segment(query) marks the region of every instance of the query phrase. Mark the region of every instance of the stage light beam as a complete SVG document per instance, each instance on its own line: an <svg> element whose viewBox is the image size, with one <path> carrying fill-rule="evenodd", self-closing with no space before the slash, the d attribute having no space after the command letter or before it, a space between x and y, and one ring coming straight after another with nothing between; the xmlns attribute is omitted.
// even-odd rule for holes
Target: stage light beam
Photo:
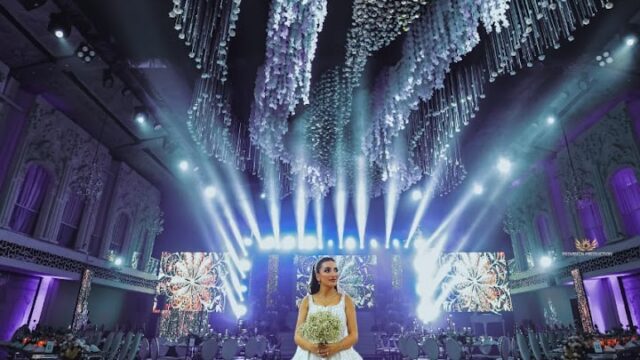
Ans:
<svg viewBox="0 0 640 360"><path fill-rule="evenodd" d="M359 156L357 160L357 166L355 190L355 202L356 222L359 240L360 249L364 249L366 228L369 208L369 196L367 167L366 160L363 156Z"/></svg>

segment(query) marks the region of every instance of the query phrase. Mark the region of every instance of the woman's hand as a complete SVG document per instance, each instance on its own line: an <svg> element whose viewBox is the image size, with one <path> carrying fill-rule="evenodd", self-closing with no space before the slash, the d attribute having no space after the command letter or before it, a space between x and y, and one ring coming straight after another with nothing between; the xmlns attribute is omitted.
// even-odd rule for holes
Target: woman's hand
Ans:
<svg viewBox="0 0 640 360"><path fill-rule="evenodd" d="M324 354L325 350L324 350L326 345L322 344L312 344L311 352L321 357L326 357Z"/></svg>
<svg viewBox="0 0 640 360"><path fill-rule="evenodd" d="M321 345L321 352L320 356L324 358L328 358L341 351L340 347L338 343L335 343L331 344Z"/></svg>

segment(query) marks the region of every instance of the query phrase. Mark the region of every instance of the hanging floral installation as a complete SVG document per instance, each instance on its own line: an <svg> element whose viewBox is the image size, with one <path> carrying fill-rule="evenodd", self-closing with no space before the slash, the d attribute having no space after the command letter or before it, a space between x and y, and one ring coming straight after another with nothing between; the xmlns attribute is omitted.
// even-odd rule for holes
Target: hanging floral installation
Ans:
<svg viewBox="0 0 640 360"><path fill-rule="evenodd" d="M312 63L315 56L318 35L321 30L326 14L326 0L274 0L271 5L269 21L267 27L267 44L265 64L258 71L254 95L254 102L250 118L251 139L265 155L274 158L281 156L284 150L283 138L288 129L287 120L301 100L304 104L309 104L309 97Z"/></svg>
<svg viewBox="0 0 640 360"><path fill-rule="evenodd" d="M549 0L545 1L525 0L512 0L507 16L510 26L508 31L492 33L486 45L486 60L490 75L489 81L493 82L498 75L503 74L515 75L517 70L525 67L532 67L535 61L545 59L545 49L558 49L561 45L561 41L565 40L570 42L574 40L573 32L580 26L587 26L600 9L613 9L613 3L609 0Z"/></svg>
<svg viewBox="0 0 640 360"><path fill-rule="evenodd" d="M264 180L268 171L277 173L279 197L289 195L293 178L304 178L310 189L308 196L325 196L337 183L337 171L353 167L358 156L366 156L369 196L377 196L385 192L391 178L402 192L426 176L437 176L439 195L447 194L462 182L466 176L459 145L460 132L474 119L488 81L543 60L548 49L557 49L563 41L572 41L576 27L587 25L600 9L610 9L614 5L608 0L438 0L354 0L352 22L347 38L345 64L326 72L311 89L311 69L319 34L327 13L326 0L273 0L267 27L266 59L256 76L254 98L248 126L233 117L226 88L228 43L234 35L241 0L207 1L174 0L174 8L171 12L178 35L191 49L189 55L202 71L189 113L188 127L194 139L209 156L257 175ZM382 71L363 101L354 99L367 58L403 33L407 33L403 44L401 61ZM487 32L483 65L451 67L479 44L481 27ZM349 123L365 115L364 126Z"/></svg>
<svg viewBox="0 0 640 360"><path fill-rule="evenodd" d="M352 24L347 37L345 71L349 84L352 88L358 86L360 78L368 57L374 52L387 46L400 34L409 30L409 25L420 16L421 12L429 1L425 0L408 0L404 1L390 0L355 0L353 5Z"/></svg>
<svg viewBox="0 0 640 360"><path fill-rule="evenodd" d="M238 169L245 170L245 165L251 145L248 139L248 129L232 117L230 110L227 87L228 68L227 61L229 41L235 36L237 21L239 17L241 0L210 1L206 0L173 0L174 6L168 17L175 19L174 29L178 32L178 36L190 50L188 56L193 59L196 67L200 72L200 77L196 83L187 123L188 129L193 139L207 155L225 163L233 164Z"/></svg>
<svg viewBox="0 0 640 360"><path fill-rule="evenodd" d="M373 115L372 124L364 150L371 162L377 162L381 164L388 176L395 176L388 172L393 171L389 148L393 138L407 125L411 111L416 109L420 101L430 99L436 89L442 88L451 64L461 60L462 56L471 51L480 41L478 27L481 22L487 31L499 31L508 24L505 16L509 0L501 0L477 2L472 0L445 0L435 2L427 9L427 13L414 23L407 35L403 49L403 57L397 65L389 69L380 79L376 89L379 93L373 105Z"/></svg>

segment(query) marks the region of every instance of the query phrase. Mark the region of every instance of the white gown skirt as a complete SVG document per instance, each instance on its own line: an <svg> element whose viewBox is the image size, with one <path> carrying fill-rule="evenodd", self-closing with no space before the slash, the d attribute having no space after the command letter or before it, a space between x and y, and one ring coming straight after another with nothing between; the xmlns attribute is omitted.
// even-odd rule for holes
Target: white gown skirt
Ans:
<svg viewBox="0 0 640 360"><path fill-rule="evenodd" d="M302 347L298 347L292 359L293 360L324 360L328 359L335 360L362 360L362 357L352 348L347 349L339 352L328 358L323 358L315 354L301 348Z"/></svg>

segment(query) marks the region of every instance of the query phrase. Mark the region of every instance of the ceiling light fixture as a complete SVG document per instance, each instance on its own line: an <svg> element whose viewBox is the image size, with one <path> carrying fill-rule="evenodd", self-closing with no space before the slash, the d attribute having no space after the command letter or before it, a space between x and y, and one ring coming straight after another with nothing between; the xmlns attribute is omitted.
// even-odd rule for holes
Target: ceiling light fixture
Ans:
<svg viewBox="0 0 640 360"><path fill-rule="evenodd" d="M68 37L70 35L72 26L70 21L66 15L62 13L51 13L49 23L47 27L48 31L54 35L59 39Z"/></svg>

